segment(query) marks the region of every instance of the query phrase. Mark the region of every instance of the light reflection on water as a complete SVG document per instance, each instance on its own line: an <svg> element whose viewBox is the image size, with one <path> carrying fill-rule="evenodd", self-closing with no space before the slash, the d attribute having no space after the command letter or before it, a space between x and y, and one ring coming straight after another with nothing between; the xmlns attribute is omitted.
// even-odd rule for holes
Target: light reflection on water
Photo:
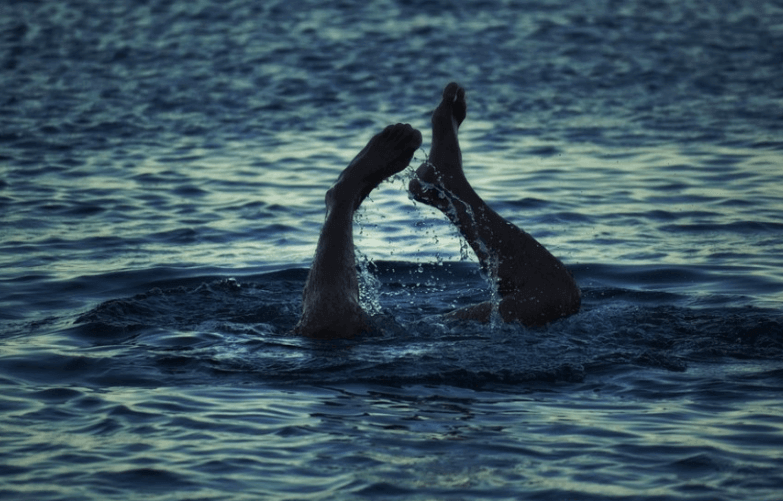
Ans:
<svg viewBox="0 0 783 501"><path fill-rule="evenodd" d="M3 96L0 100L1 357L3 492L39 499L309 498L567 498L575 496L686 499L771 498L781 490L780 328L783 182L779 136L781 10L775 2L630 1L460 2L379 0L352 7L343 2L296 0L193 2L140 3L10 2L0 13ZM429 117L443 85L454 79L468 88L468 116L461 133L466 173L478 191L498 212L539 239L573 269L585 293L582 313L544 329L445 323L440 313L488 297L473 256L439 212L411 201L404 190L410 170L374 191L357 217L356 242L381 284L374 292L388 330L348 343L320 344L284 335L296 320L304 278L324 216L324 192L370 137L389 123L409 122L425 135L414 169L429 147Z"/></svg>

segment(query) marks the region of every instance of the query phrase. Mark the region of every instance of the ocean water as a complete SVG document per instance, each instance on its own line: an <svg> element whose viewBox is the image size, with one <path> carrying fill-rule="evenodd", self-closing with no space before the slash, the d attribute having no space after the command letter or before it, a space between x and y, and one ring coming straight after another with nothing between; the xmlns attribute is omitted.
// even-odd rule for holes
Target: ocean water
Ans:
<svg viewBox="0 0 783 501"><path fill-rule="evenodd" d="M44 0L7 2L0 12L0 498L17 500L502 499L778 500L783 492L783 6L779 0L480 1L396 0L357 2L329 0L146 1ZM429 117L445 84L454 79L468 90L468 117L460 131L466 174L489 205L543 242L572 269L585 295L581 313L543 328L443 321L442 313L492 296L472 254L439 213L407 198L408 170L377 188L356 217L356 235L365 304L384 329L351 341L316 342L287 335L301 308L301 292L324 215L323 193L368 139L388 123L407 122L423 131L424 144L411 166L427 158Z"/></svg>

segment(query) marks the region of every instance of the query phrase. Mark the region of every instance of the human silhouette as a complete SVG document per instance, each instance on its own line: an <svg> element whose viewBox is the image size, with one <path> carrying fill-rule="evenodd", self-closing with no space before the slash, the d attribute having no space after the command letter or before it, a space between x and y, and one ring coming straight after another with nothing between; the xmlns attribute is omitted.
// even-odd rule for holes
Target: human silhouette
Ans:
<svg viewBox="0 0 783 501"><path fill-rule="evenodd" d="M578 312L582 294L568 269L533 237L499 215L480 198L464 175L457 131L466 117L467 109L464 89L453 81L444 88L441 102L432 115L432 143L428 160L419 167L408 188L414 199L441 210L458 229L475 253L483 270L494 278L500 298L497 310L504 321L521 323L527 326L540 326ZM422 142L421 134L406 123L388 127L374 137L347 167L326 194L326 219L319 238L313 263L304 288L302 315L294 331L305 336L319 338L351 338L371 328L370 320L359 304L359 290L352 231L353 215L363 200L380 182L405 168ZM490 321L494 305L488 301L448 313L449 317Z"/></svg>

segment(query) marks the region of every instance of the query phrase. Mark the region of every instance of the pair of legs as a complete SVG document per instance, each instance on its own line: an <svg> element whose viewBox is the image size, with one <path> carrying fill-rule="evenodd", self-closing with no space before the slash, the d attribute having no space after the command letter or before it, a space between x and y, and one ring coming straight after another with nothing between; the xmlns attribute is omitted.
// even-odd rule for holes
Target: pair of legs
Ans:
<svg viewBox="0 0 783 501"><path fill-rule="evenodd" d="M440 209L459 230L476 254L483 269L496 279L500 300L498 311L505 322L517 321L528 326L542 325L577 312L580 306L580 290L566 267L531 236L496 213L476 194L464 175L458 137L458 128L466 116L465 92L458 84L452 82L444 89L442 101L432 116L432 140L429 161L419 167L408 188L414 199ZM422 142L421 134L409 125L397 124L376 135L348 166L326 194L326 220L317 245L315 257L303 291L303 312L294 332L311 337L353 337L369 328L368 317L359 304L359 291L353 243L352 222L354 213L362 201L381 181L405 168ZM493 308L490 301L452 312L453 317L489 321Z"/></svg>

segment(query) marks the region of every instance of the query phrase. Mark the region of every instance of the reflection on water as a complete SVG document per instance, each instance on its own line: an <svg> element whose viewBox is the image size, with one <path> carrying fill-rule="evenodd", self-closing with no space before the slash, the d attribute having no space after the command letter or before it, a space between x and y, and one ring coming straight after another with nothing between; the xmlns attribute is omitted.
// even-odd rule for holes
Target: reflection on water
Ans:
<svg viewBox="0 0 783 501"><path fill-rule="evenodd" d="M0 497L47 499L513 498L774 499L781 490L781 302L783 298L780 112L783 9L774 1L550 1L542 2L381 0L354 5L333 1L64 2L9 2L0 11L0 212L0 377L3 478ZM412 168L427 157L429 117L444 84L458 80L468 91L468 117L460 130L467 176L494 209L539 239L572 268L584 292L583 312L543 329L446 323L441 314L490 296L473 256L439 212L411 201L405 190L410 169L373 192L357 217L356 234L370 304L377 313L378 331L354 342L318 343L285 335L297 320L301 291L324 215L324 192L371 136L389 123L409 122L425 134Z"/></svg>

